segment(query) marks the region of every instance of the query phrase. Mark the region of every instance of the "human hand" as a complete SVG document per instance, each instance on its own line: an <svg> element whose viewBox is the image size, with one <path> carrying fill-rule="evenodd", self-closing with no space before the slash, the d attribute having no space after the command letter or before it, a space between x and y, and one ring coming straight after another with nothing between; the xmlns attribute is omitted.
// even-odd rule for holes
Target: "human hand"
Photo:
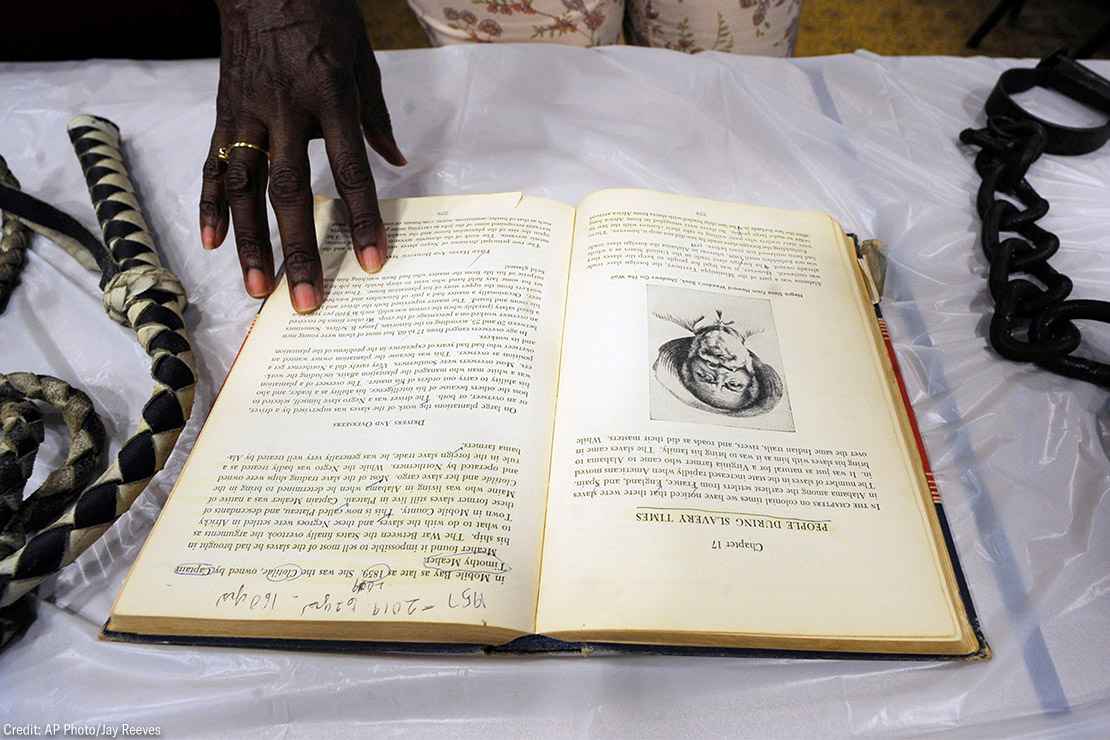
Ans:
<svg viewBox="0 0 1110 740"><path fill-rule="evenodd" d="M367 272L378 272L387 257L388 247L363 137L384 160L398 166L406 163L394 139L377 67L356 0L216 0L221 15L222 43L216 122L206 163L199 210L203 246L215 250L227 237L229 208L235 227L235 240L247 292L258 299L267 296L274 288L274 265L265 200L266 186L278 223L292 303L297 312L310 312L319 307L323 294L323 278L315 231L307 144L312 138L323 138L337 189L349 209L352 238L358 261Z"/></svg>

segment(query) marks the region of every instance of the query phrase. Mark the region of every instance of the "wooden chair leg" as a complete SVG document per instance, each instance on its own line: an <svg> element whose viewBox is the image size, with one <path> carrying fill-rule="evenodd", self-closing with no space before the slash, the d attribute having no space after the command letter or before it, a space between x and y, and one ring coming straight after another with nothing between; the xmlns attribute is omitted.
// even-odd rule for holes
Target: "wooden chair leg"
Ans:
<svg viewBox="0 0 1110 740"><path fill-rule="evenodd" d="M978 48L982 41L1006 15L1010 14L1012 22L1016 19L1024 4L1024 0L1001 0L975 32L969 38L966 44L968 48Z"/></svg>

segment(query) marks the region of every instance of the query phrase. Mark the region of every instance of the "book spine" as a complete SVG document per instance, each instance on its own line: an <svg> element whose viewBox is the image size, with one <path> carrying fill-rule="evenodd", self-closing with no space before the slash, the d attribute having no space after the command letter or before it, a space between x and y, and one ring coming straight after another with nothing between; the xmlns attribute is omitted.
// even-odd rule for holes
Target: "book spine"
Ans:
<svg viewBox="0 0 1110 740"><path fill-rule="evenodd" d="M909 397L887 324L882 315L880 304L876 301L874 309L876 319L913 436L931 498L949 556L958 588L970 623L979 644L979 651L965 657L968 660L988 660L991 656L991 651L982 631L980 622L976 612L939 491L911 401Z"/></svg>
<svg viewBox="0 0 1110 740"><path fill-rule="evenodd" d="M882 315L880 306L876 303L874 308L878 325L882 336L883 343L890 361L901 399L906 411L916 447L923 467L927 484L934 504L940 506L942 502L915 414L905 384L891 339L886 321Z"/></svg>
<svg viewBox="0 0 1110 740"><path fill-rule="evenodd" d="M935 514L952 569L957 588L969 622L978 642L979 650L962 658L966 660L983 660L991 658L991 651L982 631L954 540L920 429L891 338L888 326L883 316L880 303L885 282L886 261L882 243L872 240L861 241L856 234L845 234L852 244L855 259L867 298L872 305L876 323L901 403L911 432Z"/></svg>

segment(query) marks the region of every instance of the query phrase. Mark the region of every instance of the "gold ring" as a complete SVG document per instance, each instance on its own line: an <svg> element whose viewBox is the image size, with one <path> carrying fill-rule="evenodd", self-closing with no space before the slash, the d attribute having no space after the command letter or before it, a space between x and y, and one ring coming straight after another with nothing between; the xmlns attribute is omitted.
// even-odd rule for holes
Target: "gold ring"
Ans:
<svg viewBox="0 0 1110 740"><path fill-rule="evenodd" d="M237 141L231 145L229 149L242 148L249 148L260 152L269 158L269 153L266 149L254 144L242 141ZM228 155L230 156L230 151L228 151Z"/></svg>

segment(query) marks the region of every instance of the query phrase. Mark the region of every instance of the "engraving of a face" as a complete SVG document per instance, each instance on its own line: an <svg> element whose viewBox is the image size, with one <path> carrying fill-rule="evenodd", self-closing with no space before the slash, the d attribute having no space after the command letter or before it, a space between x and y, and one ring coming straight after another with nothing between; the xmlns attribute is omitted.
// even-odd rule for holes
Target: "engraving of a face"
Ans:
<svg viewBox="0 0 1110 740"><path fill-rule="evenodd" d="M682 312L652 311L653 317L682 327L688 334L668 340L660 345L652 369L656 381L680 401L698 410L738 417L758 416L770 412L784 396L785 388L779 372L760 354L766 351L773 352L775 339L773 334L750 345L753 339L767 332L756 311L750 317L741 307L733 312L733 319L726 319L723 309L716 309L714 318Z"/></svg>
<svg viewBox="0 0 1110 740"><path fill-rule="evenodd" d="M734 409L742 407L746 400L746 393L753 380L753 365L752 356L738 332L719 321L717 325L704 328L696 333L690 347L683 371L688 388L700 401L722 409Z"/></svg>

